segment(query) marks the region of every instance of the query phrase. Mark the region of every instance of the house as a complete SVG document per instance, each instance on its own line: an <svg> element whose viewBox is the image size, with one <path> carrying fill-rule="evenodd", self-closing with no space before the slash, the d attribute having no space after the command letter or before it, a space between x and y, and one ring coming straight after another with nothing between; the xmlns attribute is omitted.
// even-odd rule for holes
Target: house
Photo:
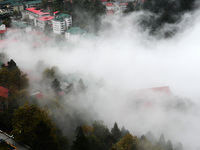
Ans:
<svg viewBox="0 0 200 150"><path fill-rule="evenodd" d="M18 3L12 3L10 6L12 11L15 12L13 11L22 12L20 11L24 10L24 4L22 3L16 2Z"/></svg>
<svg viewBox="0 0 200 150"><path fill-rule="evenodd" d="M72 43L73 44L77 43L80 39L80 38L86 34L86 31L78 27L71 27L70 29L66 30L65 35L66 38L68 42Z"/></svg>
<svg viewBox="0 0 200 150"><path fill-rule="evenodd" d="M106 5L106 9L107 11L112 10L114 10L114 5L111 3L107 3Z"/></svg>
<svg viewBox="0 0 200 150"><path fill-rule="evenodd" d="M62 13L58 13L52 21L53 28L53 32L57 34L63 34L67 28L68 30L72 25L72 17L70 15Z"/></svg>

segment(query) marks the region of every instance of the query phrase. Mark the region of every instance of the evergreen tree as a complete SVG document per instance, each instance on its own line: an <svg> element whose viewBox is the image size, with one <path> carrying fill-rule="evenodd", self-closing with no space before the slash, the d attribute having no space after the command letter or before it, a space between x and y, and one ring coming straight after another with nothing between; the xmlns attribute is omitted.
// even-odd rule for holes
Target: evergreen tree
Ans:
<svg viewBox="0 0 200 150"><path fill-rule="evenodd" d="M80 79L77 86L77 90L80 92L85 91L86 88L84 84L82 79Z"/></svg>
<svg viewBox="0 0 200 150"><path fill-rule="evenodd" d="M119 128L118 127L117 123L115 121L114 126L111 130L111 132L113 136L116 141L120 141L119 140L121 137L121 133Z"/></svg>
<svg viewBox="0 0 200 150"><path fill-rule="evenodd" d="M61 86L60 82L56 79L54 79L51 84L51 86L54 91L57 96L61 90Z"/></svg>
<svg viewBox="0 0 200 150"><path fill-rule="evenodd" d="M127 130L126 130L124 126L123 126L121 130L121 137L123 137L128 134L129 134L131 133Z"/></svg>
<svg viewBox="0 0 200 150"><path fill-rule="evenodd" d="M165 139L163 134L160 135L162 136L160 136L158 144L162 147L165 148L166 144L165 146Z"/></svg>
<svg viewBox="0 0 200 150"><path fill-rule="evenodd" d="M73 143L72 148L71 146L71 150L89 150L89 143L87 139L84 134L81 126L80 126L78 127L77 128L77 134L76 139Z"/></svg>
<svg viewBox="0 0 200 150"><path fill-rule="evenodd" d="M172 144L170 140L168 140L166 144L166 150L173 150L173 148Z"/></svg>

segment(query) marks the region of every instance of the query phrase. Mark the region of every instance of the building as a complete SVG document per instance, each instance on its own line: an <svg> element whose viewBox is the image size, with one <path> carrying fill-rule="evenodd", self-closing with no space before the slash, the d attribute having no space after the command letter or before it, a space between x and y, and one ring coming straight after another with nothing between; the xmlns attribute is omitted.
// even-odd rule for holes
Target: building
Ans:
<svg viewBox="0 0 200 150"><path fill-rule="evenodd" d="M37 26L44 30L45 30L45 25L48 25L46 24L51 25L52 23L52 19L55 17L51 16L44 16L40 18L37 18L36 23Z"/></svg>
<svg viewBox="0 0 200 150"><path fill-rule="evenodd" d="M44 12L41 10L36 10L36 8L34 7L30 7L32 8L26 8L26 10L22 11L22 18L24 19L29 18L36 27L37 25L37 21L36 23L37 18L40 18L44 16L50 16L50 13L48 12Z"/></svg>
<svg viewBox="0 0 200 150"><path fill-rule="evenodd" d="M6 26L4 24L0 23L0 31L5 30L6 30Z"/></svg>
<svg viewBox="0 0 200 150"><path fill-rule="evenodd" d="M86 31L81 29L82 28L76 27L71 27L70 29L66 30L65 35L66 38L68 42L72 43L73 44L77 43L80 39L80 38L86 34Z"/></svg>
<svg viewBox="0 0 200 150"><path fill-rule="evenodd" d="M111 3L107 3L106 6L106 10L109 11L110 10L114 10L115 8L113 4Z"/></svg>
<svg viewBox="0 0 200 150"><path fill-rule="evenodd" d="M72 25L72 17L70 15L62 13L59 13L59 15L58 13L52 21L53 28L53 32L57 34L63 34L67 28L68 30Z"/></svg>
<svg viewBox="0 0 200 150"><path fill-rule="evenodd" d="M128 3L120 3L119 5L121 12L125 11L127 8Z"/></svg>

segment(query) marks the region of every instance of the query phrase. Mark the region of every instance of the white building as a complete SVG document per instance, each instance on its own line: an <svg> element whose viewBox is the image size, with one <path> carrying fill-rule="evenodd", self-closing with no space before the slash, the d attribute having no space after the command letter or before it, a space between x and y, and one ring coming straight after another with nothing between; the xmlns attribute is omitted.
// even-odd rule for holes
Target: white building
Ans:
<svg viewBox="0 0 200 150"><path fill-rule="evenodd" d="M68 30L66 30L65 35L66 38L68 42L72 43L73 44L77 43L80 39L80 38L86 34L86 31L81 29L82 28L76 27L72 27Z"/></svg>
<svg viewBox="0 0 200 150"><path fill-rule="evenodd" d="M58 13L60 14L57 14L53 20L52 19L53 31L54 33L61 34L65 32L65 30L72 26L72 17L70 15L62 13Z"/></svg>

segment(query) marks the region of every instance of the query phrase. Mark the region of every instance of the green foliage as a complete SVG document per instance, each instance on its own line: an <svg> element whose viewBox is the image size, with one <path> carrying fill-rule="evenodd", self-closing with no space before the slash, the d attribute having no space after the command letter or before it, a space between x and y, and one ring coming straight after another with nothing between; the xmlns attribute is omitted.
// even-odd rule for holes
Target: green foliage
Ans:
<svg viewBox="0 0 200 150"><path fill-rule="evenodd" d="M14 92L24 89L28 87L28 81L27 74L23 73L16 65L16 63L12 60L8 62L8 66L5 67L5 66L0 69L0 85L9 89L9 91Z"/></svg>
<svg viewBox="0 0 200 150"><path fill-rule="evenodd" d="M55 128L51 121L52 120L48 117L48 113L47 110L43 109L40 108L35 105L31 105L25 104L26 105L22 106L15 110L13 121L13 129L12 133L14 136L16 141L25 143L26 144L34 148L35 144L36 143L42 147L51 148L52 145L52 149L53 148L57 147L55 131ZM43 141L44 139L44 143L40 143L39 141Z"/></svg>

